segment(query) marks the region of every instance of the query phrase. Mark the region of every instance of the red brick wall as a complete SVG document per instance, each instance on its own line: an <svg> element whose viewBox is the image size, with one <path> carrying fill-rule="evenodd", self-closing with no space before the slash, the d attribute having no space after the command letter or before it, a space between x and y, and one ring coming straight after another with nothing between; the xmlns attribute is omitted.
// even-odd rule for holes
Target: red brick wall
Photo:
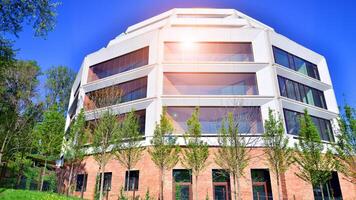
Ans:
<svg viewBox="0 0 356 200"><path fill-rule="evenodd" d="M135 167L134 170L140 170L139 175L139 190L135 192L135 196L139 195L143 198L148 188L151 195L158 197L159 193L159 171L151 160L149 155L146 151L143 156L143 157ZM299 200L306 200L313 199L313 193L311 185L303 181L294 174L299 169L295 166L292 166L285 174L284 182L282 179L282 184L284 184L284 190L287 192L282 195L286 198L284 199ZM267 169L268 165L266 161L261 148L254 148L251 152L252 159L245 171L244 177L240 180L242 199L252 199L252 192L251 169ZM214 163L214 153L217 148L210 148L211 153L208 159L206 168L203 170L198 178L198 188L199 200L203 200L208 195L209 199L213 199L212 174L212 169L217 169L221 168ZM105 169L106 172L112 172L112 176L111 191L109 192L108 199L112 200L117 199L120 191L120 188L124 186L125 170L114 157L113 157L107 165ZM98 172L98 165L91 155L85 159L82 166L88 174L87 189L84 193L84 198L89 199L93 199L95 186L96 176ZM343 198L346 200L356 199L356 186L345 180L343 175L339 173L339 177ZM172 199L172 170L165 172L164 197L166 199ZM276 179L273 173L270 171L273 198L278 199ZM180 163L173 169L184 169ZM80 192L75 192L75 196L80 196ZM193 192L194 190L195 181L193 177ZM231 190L233 190L233 185L231 182ZM129 192L130 196L133 192Z"/></svg>

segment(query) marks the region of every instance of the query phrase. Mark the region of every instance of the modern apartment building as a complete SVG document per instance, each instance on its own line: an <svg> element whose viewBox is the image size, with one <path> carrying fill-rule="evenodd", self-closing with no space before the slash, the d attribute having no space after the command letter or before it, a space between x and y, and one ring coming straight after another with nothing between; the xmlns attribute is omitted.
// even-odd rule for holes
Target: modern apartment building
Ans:
<svg viewBox="0 0 356 200"><path fill-rule="evenodd" d="M327 64L324 57L279 34L272 28L233 9L197 9L173 9L129 27L126 31L109 42L107 46L85 57L72 88L66 125L67 129L80 109L84 108L87 121L95 119L94 110L100 113L101 107L109 106L115 114L124 114L134 108L140 120L141 131L145 138L143 145L149 146L154 132L155 124L159 120L163 107L167 107L167 113L174 126L174 134L181 137L187 129L186 122L195 107L200 106L200 121L202 126L203 138L210 146L210 153L208 165L199 178L199 197L204 200L207 195L211 199L231 199L232 183L229 176L219 177L223 169L214 163L213 153L218 149L217 136L222 120L229 111L240 118L239 131L257 137L264 133L263 125L268 116L268 108L278 111L285 123L285 133L290 139L291 146L297 140L299 127L298 116L305 108L309 111L323 141L327 144L335 140L336 124L338 109ZM276 181L262 154L264 148L257 143L252 152L254 156L245 172L245 176L241 181L241 192L243 199L277 199ZM134 168L130 175L136 195L143 196L148 188L151 194L158 196L159 188L159 171L151 160L149 155L146 151L143 157ZM164 199L175 199L175 195L178 191L183 199L193 199L192 187L194 183L189 172L180 163L170 171L165 171ZM292 166L282 179L282 189L284 197L290 199L313 199L313 187L296 176L297 166ZM89 154L83 162L84 167L75 178L76 192L85 187L84 197L90 199L94 197L95 184L99 166ZM105 187L108 191L107 199L117 199L120 189L124 185L127 174L124 168L113 158L105 168ZM344 180L342 174L334 172L332 180L327 184L335 197L350 199L355 197L356 186ZM120 103L114 105L96 105L92 98L95 93L106 88L118 89L123 91ZM184 146L184 140L180 137L177 141Z"/></svg>

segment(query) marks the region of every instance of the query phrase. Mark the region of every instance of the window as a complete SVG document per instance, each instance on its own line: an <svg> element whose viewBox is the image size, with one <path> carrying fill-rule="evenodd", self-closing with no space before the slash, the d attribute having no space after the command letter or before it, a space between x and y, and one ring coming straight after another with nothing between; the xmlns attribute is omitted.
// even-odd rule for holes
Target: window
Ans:
<svg viewBox="0 0 356 200"><path fill-rule="evenodd" d="M138 190L139 182L139 171L137 170L132 170L134 171L130 171L129 179L128 176L128 171L126 171L125 176L125 191L136 191Z"/></svg>
<svg viewBox="0 0 356 200"><path fill-rule="evenodd" d="M260 107L200 107L200 121L203 134L217 134L221 127L222 120L227 117L228 113L232 112L235 119L238 123L239 133L262 133L263 131L261 116ZM193 111L194 111L194 107L168 107L167 110L168 117L172 120L175 132L179 134L182 134L187 131L187 126L186 121L190 118Z"/></svg>
<svg viewBox="0 0 356 200"><path fill-rule="evenodd" d="M147 77L141 78L126 82L94 91L86 93L85 106L86 110L92 110L98 108L100 108L117 104L131 101L143 98L145 98L147 94Z"/></svg>
<svg viewBox="0 0 356 200"><path fill-rule="evenodd" d="M324 94L322 91L315 89L297 82L288 79L280 76L278 76L279 85L280 91L281 96L282 96L302 102L322 108L327 108L326 105Z"/></svg>
<svg viewBox="0 0 356 200"><path fill-rule="evenodd" d="M79 174L77 175L76 184L76 191L86 191L87 179L88 174Z"/></svg>
<svg viewBox="0 0 356 200"><path fill-rule="evenodd" d="M197 62L201 61L210 62L252 62L254 61L251 43L247 42L189 42L164 42L164 60L172 62Z"/></svg>
<svg viewBox="0 0 356 200"><path fill-rule="evenodd" d="M311 77L320 80L318 70L316 65L309 62L305 60L287 52L281 49L274 46L273 47L274 59L276 63L283 66Z"/></svg>
<svg viewBox="0 0 356 200"><path fill-rule="evenodd" d="M298 112L285 109L284 110L284 114L287 132L289 134L295 135L299 135L300 123L300 118L303 114ZM328 120L313 116L311 116L312 119L317 129L322 140L327 141L334 141L334 138L330 121Z"/></svg>
<svg viewBox="0 0 356 200"><path fill-rule="evenodd" d="M104 175L104 187L103 185L104 191L109 191L111 190L111 186L112 172L105 172ZM101 173L99 174L98 183L98 188L102 187L101 186Z"/></svg>
<svg viewBox="0 0 356 200"><path fill-rule="evenodd" d="M324 198L325 199L330 200L334 200L342 199L342 195L339 181L338 174L337 172L333 171L332 174L331 179L329 180L324 184L323 185L323 190L322 192L321 187L319 186L313 186L314 199L317 200L322 200L322 195L321 193L323 192Z"/></svg>
<svg viewBox="0 0 356 200"><path fill-rule="evenodd" d="M230 200L231 198L230 181L230 177L229 173L225 170L219 169L214 169L212 170L213 188L213 192L214 200Z"/></svg>
<svg viewBox="0 0 356 200"><path fill-rule="evenodd" d="M253 194L253 200L273 200L270 177L269 171L266 169L251 169L252 186Z"/></svg>
<svg viewBox="0 0 356 200"><path fill-rule="evenodd" d="M174 169L173 172L173 193L172 195L174 200L191 200L193 196L192 195L192 179L191 170L183 169Z"/></svg>
<svg viewBox="0 0 356 200"><path fill-rule="evenodd" d="M89 68L88 78L88 82L94 81L100 79L116 74L131 70L148 64L149 47L145 47L118 57L108 60L98 64L94 65Z"/></svg>
<svg viewBox="0 0 356 200"><path fill-rule="evenodd" d="M256 95L258 94L257 90L256 75L253 73L164 73L164 86L163 93L167 95Z"/></svg>

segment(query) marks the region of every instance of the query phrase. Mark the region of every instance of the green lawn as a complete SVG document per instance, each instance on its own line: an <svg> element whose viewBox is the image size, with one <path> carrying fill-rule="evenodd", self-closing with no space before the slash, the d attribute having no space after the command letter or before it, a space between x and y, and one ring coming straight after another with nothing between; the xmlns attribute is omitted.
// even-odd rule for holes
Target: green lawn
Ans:
<svg viewBox="0 0 356 200"><path fill-rule="evenodd" d="M40 192L36 191L20 190L8 189L0 188L0 200L78 200L78 198L70 198L56 194L57 193Z"/></svg>

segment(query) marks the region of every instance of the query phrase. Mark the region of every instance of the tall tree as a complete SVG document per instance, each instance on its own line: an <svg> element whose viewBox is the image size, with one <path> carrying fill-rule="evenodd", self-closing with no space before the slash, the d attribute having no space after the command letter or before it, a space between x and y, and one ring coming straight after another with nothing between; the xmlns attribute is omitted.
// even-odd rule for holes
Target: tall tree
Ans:
<svg viewBox="0 0 356 200"><path fill-rule="evenodd" d="M152 147L149 150L150 155L152 160L159 169L160 171L160 200L163 200L164 172L164 170L170 170L176 165L179 160L179 153L180 149L176 142L176 138L172 135L173 131L173 126L171 122L167 116L166 109L165 107L161 115L160 123L156 125L153 138L152 137L151 143Z"/></svg>
<svg viewBox="0 0 356 200"><path fill-rule="evenodd" d="M340 133L338 136L337 144L335 147L337 154L337 158L340 162L340 170L348 179L352 183L356 184L356 113L355 109L348 105L344 105L343 114L339 118L339 123Z"/></svg>
<svg viewBox="0 0 356 200"><path fill-rule="evenodd" d="M70 165L70 172L68 182L67 193L66 191L68 197L72 184L72 182L73 172L76 167L79 167L86 154L86 148L84 148L84 145L88 143L88 134L86 130L86 127L84 111L82 108L80 112L72 122L69 131L66 135L67 142L66 140L65 145L64 158Z"/></svg>
<svg viewBox="0 0 356 200"><path fill-rule="evenodd" d="M65 120L62 112L58 111L58 107L55 105L48 110L44 112L43 120L37 124L34 130L34 135L35 139L36 149L39 155L44 160L44 164L41 176L40 185L40 189L42 192L43 186L44 176L46 175L47 163L51 160L56 160L59 156L61 152L62 144L63 144L64 132Z"/></svg>
<svg viewBox="0 0 356 200"><path fill-rule="evenodd" d="M207 164L207 159L209 155L209 151L208 144L201 139L201 125L199 119L199 109L200 108L196 107L191 117L187 122L188 129L186 133L184 134L184 138L186 146L181 153L183 154L181 162L187 168L192 170L192 173L195 179L195 187L194 191L195 195L195 200L198 200L198 177L202 170L204 170Z"/></svg>
<svg viewBox="0 0 356 200"><path fill-rule="evenodd" d="M141 159L144 148L141 145L141 140L143 139L143 135L140 132L139 123L138 118L133 109L130 113L126 114L124 118L121 123L120 138L120 142L117 143L115 150L115 156L119 163L126 168L127 172L127 180L126 184L127 186L126 191L130 191L130 172L132 168L134 168L138 161Z"/></svg>
<svg viewBox="0 0 356 200"><path fill-rule="evenodd" d="M98 164L101 178L100 177L99 199L102 200L103 196L104 182L104 178L105 168L107 164L112 157L111 151L118 138L119 132L120 130L116 115L114 115L108 108L102 115L99 119L94 119L95 123L91 126L94 126L94 132L92 138L92 145L94 153L94 158Z"/></svg>
<svg viewBox="0 0 356 200"><path fill-rule="evenodd" d="M15 61L11 67L4 72L4 76L5 78L0 81L0 87L2 92L0 95L0 139L1 143L0 152L0 163L3 163L3 157L7 155L9 147L17 137L22 137L21 134L26 128L28 124L32 119L26 116L31 109L32 106L34 106L33 99L37 94L36 89L38 85L38 77L40 73L40 69L36 62L32 61Z"/></svg>
<svg viewBox="0 0 356 200"><path fill-rule="evenodd" d="M245 120L252 116L238 116L234 117L233 113L229 112L227 116L222 122L222 125L218 137L218 142L220 147L215 155L215 162L222 168L228 171L232 175L233 179L234 191L234 199L241 199L240 179L244 176L244 171L252 157L250 153L252 149L249 146L253 146L256 140L251 137L245 137L239 133L240 121Z"/></svg>
<svg viewBox="0 0 356 200"><path fill-rule="evenodd" d="M299 138L298 143L295 144L296 155L294 161L298 164L299 170L296 174L299 178L306 182L310 183L314 187L320 187L321 191L322 199L324 200L324 193L323 186L331 177L331 171L335 169L336 164L333 158L331 151L325 147L321 140L317 130L307 110L305 110L303 115L300 119L300 123Z"/></svg>
<svg viewBox="0 0 356 200"><path fill-rule="evenodd" d="M49 107L55 104L57 104L60 110L64 112L67 110L72 84L75 78L75 74L74 71L67 67L63 66L56 66L58 67L53 67L46 71L46 75L47 79L46 78L45 86L47 90L46 100Z"/></svg>
<svg viewBox="0 0 356 200"><path fill-rule="evenodd" d="M267 160L271 170L274 174L277 181L278 199L281 200L282 198L281 188L280 184L281 180L281 175L285 173L289 167L293 162L293 149L288 146L288 138L284 132L283 123L280 117L276 118L273 113L273 112L270 108L268 118L265 122L265 132L263 136L264 144L265 149L264 150L267 156Z"/></svg>

